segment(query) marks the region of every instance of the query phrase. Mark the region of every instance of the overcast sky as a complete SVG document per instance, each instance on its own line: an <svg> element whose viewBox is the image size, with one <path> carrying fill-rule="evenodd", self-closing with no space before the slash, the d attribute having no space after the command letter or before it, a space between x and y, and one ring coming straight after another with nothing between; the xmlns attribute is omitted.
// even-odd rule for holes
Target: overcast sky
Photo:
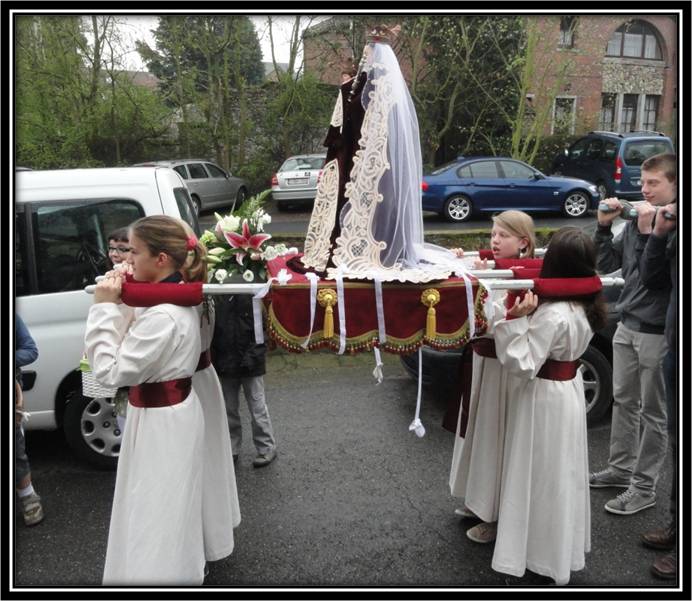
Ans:
<svg viewBox="0 0 692 601"><path fill-rule="evenodd" d="M144 39L150 46L154 47L154 39L150 30L157 28L158 20L156 16L123 16L118 17L125 23L122 28L123 37L129 41L128 45L132 50L123 58L131 70L147 70L135 48L135 40ZM289 42L294 16L273 16L274 23L273 27L275 44L276 62L288 62L289 54ZM266 16L251 16L250 18L254 25L260 40L264 61L271 61L271 51L266 20ZM318 22L328 17L317 17L314 22Z"/></svg>

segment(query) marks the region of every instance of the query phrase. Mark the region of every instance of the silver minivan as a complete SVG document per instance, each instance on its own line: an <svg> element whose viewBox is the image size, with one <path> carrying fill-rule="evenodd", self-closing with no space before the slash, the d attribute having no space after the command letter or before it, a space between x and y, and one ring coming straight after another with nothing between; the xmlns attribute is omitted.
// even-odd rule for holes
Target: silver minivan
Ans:
<svg viewBox="0 0 692 601"><path fill-rule="evenodd" d="M14 200L14 241L15 259L14 280L15 312L21 316L38 347L39 356L35 362L23 368L24 407L30 414L26 430L63 430L68 443L78 456L99 467L115 468L119 454L121 437L111 398L94 398L83 395L81 375L77 369L84 350L84 334L87 315L94 298L83 290L107 269L108 234L144 216L164 214L184 219L199 236L200 228L187 189L179 174L168 168L157 167L152 169L118 168L71 169L46 171L23 171L15 173Z"/></svg>
<svg viewBox="0 0 692 601"><path fill-rule="evenodd" d="M156 161L136 164L135 166L158 166L169 167L176 171L184 179L191 196L193 204L197 214L201 211L216 207L229 207L230 212L242 204L247 197L248 191L246 182L241 178L234 176L215 163L202 159L181 159L177 160Z"/></svg>

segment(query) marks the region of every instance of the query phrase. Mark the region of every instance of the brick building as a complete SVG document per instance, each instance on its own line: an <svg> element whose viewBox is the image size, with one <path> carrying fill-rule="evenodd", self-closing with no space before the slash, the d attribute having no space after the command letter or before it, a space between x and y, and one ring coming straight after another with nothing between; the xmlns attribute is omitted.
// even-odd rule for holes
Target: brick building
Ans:
<svg viewBox="0 0 692 601"><path fill-rule="evenodd" d="M594 129L615 131L656 130L675 135L678 58L678 15L576 15L571 16L549 15L527 15L527 20L539 30L535 81L528 96L536 111L544 102L551 102L551 115L545 133L579 134ZM359 57L366 32L356 32L349 17L335 17L306 30L303 36L305 71L313 73L326 83L338 85L343 64L354 55ZM407 80L412 70L400 56L402 70ZM564 66L564 76L557 75ZM555 86L555 95L548 93Z"/></svg>

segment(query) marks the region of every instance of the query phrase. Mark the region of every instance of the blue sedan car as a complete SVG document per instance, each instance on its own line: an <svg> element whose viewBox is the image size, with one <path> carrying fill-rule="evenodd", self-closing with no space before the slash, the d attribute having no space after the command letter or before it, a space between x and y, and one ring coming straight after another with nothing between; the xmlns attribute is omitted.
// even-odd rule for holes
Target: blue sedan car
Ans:
<svg viewBox="0 0 692 601"><path fill-rule="evenodd" d="M600 198L596 186L584 180L564 177L549 177L525 163L514 159L501 157L459 157L458 159L441 167L422 179L422 210L437 212L451 222L465 222L475 214L486 212L496 212L513 209L529 212L550 211L560 211L569 217L583 217L592 209L596 209Z"/></svg>

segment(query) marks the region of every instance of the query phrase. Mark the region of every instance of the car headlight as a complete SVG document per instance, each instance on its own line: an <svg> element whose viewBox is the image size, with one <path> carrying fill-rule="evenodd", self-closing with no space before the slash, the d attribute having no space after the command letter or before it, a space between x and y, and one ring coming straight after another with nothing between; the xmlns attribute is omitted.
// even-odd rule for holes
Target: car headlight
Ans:
<svg viewBox="0 0 692 601"><path fill-rule="evenodd" d="M596 193L598 192L598 188L594 185L591 185L587 187L591 192Z"/></svg>

